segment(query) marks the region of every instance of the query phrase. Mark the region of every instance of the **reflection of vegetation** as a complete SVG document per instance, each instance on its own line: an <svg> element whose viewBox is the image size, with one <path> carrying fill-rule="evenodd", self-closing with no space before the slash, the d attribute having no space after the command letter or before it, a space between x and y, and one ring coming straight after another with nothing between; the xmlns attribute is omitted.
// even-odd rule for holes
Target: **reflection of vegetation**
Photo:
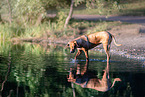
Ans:
<svg viewBox="0 0 145 97"><path fill-rule="evenodd" d="M52 73L52 74L48 80L46 80L47 78L41 78L44 77L44 72L46 71L45 66L47 66L49 64L51 67L51 61L53 64L53 60L58 65L57 61L58 63L59 58L55 57L57 58L54 57L56 55L52 55L52 51L50 54L52 57L50 57L50 60L48 55L47 58L44 51L40 46L28 44L26 45L15 45L8 48L7 51L8 51L12 52L12 56L11 54L12 60L12 66L11 70L10 79L9 78L8 82L14 82L14 80L16 80L15 84L16 84L18 88L17 87L17 92L21 90L22 89L18 89L23 86L25 91L25 96L27 96L31 95L31 97L33 97L35 95L39 95L39 93L40 91L45 93L48 88L52 88L51 87L53 84L53 82L57 82L58 78L57 80L51 78L53 78L53 72L49 71ZM48 81L48 84L52 84L52 85L43 91L44 90L41 90L42 85L41 87L43 81ZM58 71L56 71L57 68L55 67L53 68L49 69L57 72L54 72L57 75L59 75ZM56 83L53 89L58 86L56 85L59 84L61 88L61 83L58 82L59 83ZM5 55L6 58L8 54L8 53L4 52L6 53L1 55ZM3 63L4 66L5 64L4 59L1 63ZM49 61L44 60L46 57L46 59L47 59L48 57ZM3 69L5 68L2 68L2 65L0 65L2 70ZM62 77L61 79L65 78L66 77ZM17 95L20 95L18 92ZM59 70L61 70L60 68ZM3 74L2 72L1 74ZM45 76L47 77L47 75ZM60 76L62 76L61 74ZM53 81L50 81L51 80Z"/></svg>
<svg viewBox="0 0 145 97"><path fill-rule="evenodd" d="M64 97L72 97L73 95L73 90L70 83L67 82L66 75L68 75L67 68L72 64L67 62L70 61L65 57L69 57L63 48L59 47L60 46L46 45L45 49L38 45L26 44L12 45L8 44L6 45L2 45L2 47L0 50L0 87L3 80L4 82L4 78L6 74L8 66L9 53L11 53L11 71L5 84L2 94L3 95L7 96L11 90L13 90L11 96L12 97L17 97L15 96L24 97L34 97L38 96L45 97L51 97L55 96ZM134 79L130 73L118 73L110 72L111 78L119 77L123 80L122 81L121 83L116 83L114 87L110 90L109 91L104 93L100 92L90 89L83 89L79 86L74 84L75 91L76 95L76 97L88 97L95 96L116 97L125 97L126 95L130 97L136 95L132 93L137 89L134 86L136 79L137 75ZM91 61L90 64L89 69L95 70L95 72L98 71L97 75L100 79L102 75L102 71L105 67L106 63L104 62L96 62ZM100 61L103 55L99 54ZM84 62L79 62L83 65L80 66L84 66ZM93 55L93 52L89 54ZM115 64L117 63L112 63ZM138 87L140 86L135 86Z"/></svg>

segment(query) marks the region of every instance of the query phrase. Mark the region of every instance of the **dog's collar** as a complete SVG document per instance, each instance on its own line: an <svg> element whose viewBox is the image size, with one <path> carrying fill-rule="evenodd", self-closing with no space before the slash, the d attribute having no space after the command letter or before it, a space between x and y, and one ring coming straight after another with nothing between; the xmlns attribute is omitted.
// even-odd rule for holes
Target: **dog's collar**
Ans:
<svg viewBox="0 0 145 97"><path fill-rule="evenodd" d="M85 34L84 36L86 37L87 46L89 49L89 40L87 36Z"/></svg>
<svg viewBox="0 0 145 97"><path fill-rule="evenodd" d="M79 44L78 40L76 40L77 44L77 48L81 48L81 46Z"/></svg>
<svg viewBox="0 0 145 97"><path fill-rule="evenodd" d="M77 42L77 48L81 48L82 46L82 44L81 46L79 42L83 40L79 39L75 41ZM89 40L87 36L85 34L84 36L86 39L88 50L89 48Z"/></svg>
<svg viewBox="0 0 145 97"><path fill-rule="evenodd" d="M86 37L87 41L89 41L87 36L85 34L84 36Z"/></svg>

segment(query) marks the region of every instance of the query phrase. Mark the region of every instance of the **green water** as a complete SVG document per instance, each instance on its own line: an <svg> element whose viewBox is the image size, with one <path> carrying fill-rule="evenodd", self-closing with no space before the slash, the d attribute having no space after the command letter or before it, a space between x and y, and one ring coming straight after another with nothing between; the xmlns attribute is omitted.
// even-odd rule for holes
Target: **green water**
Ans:
<svg viewBox="0 0 145 97"><path fill-rule="evenodd" d="M75 64L80 64L82 68L85 64L84 55L80 56L78 61L74 63L73 57L74 59L75 54L70 54L68 49L65 48L65 45L41 44L22 43L20 44L1 44L0 51L0 90L1 88L0 95L3 97L8 97L6 96L13 97L145 97L145 69L142 60L138 60L128 59L127 58L115 55L111 55L110 72L110 77L112 80L117 77L121 79L121 82L117 82L113 88L106 92L101 92L91 89L83 88L78 85L71 83L67 81L67 77L69 73L70 68L76 69L77 65ZM106 55L103 53L92 50L89 52L90 60L88 69L96 73L96 76L101 79L103 74L103 70L105 69L106 65Z"/></svg>

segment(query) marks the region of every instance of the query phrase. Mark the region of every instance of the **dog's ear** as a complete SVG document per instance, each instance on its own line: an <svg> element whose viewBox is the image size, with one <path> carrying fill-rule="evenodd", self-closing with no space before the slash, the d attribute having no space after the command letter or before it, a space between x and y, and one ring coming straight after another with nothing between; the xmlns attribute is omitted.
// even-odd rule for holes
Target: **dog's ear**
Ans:
<svg viewBox="0 0 145 97"><path fill-rule="evenodd" d="M78 46L77 41L74 41L74 45L75 43L77 47Z"/></svg>
<svg viewBox="0 0 145 97"><path fill-rule="evenodd" d="M78 42L74 41L74 45L75 44Z"/></svg>

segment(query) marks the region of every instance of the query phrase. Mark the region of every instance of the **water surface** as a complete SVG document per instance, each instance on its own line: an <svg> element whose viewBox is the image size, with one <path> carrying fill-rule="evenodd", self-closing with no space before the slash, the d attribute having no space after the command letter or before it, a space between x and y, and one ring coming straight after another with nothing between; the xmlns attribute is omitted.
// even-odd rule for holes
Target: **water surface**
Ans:
<svg viewBox="0 0 145 97"><path fill-rule="evenodd" d="M74 83L68 82L67 77L69 73L71 67L75 71L78 63L82 69L86 63L85 58L82 54L79 58L76 63L73 59L76 54L70 54L68 49L65 48L65 45L42 44L40 45L38 44L24 43L21 44L1 44L0 53L0 86L1 92L2 97L8 97L6 96L13 97L145 97L145 68L143 64L143 60L137 60L119 56L112 54L110 64L109 73L112 83L114 78L119 78L123 81L119 82L116 82L114 87L107 92L103 92L97 91L92 89L84 88ZM94 72L98 78L102 78L104 71L103 71L106 67L106 56L104 52L100 52L93 50L89 51L90 59L88 69Z"/></svg>

